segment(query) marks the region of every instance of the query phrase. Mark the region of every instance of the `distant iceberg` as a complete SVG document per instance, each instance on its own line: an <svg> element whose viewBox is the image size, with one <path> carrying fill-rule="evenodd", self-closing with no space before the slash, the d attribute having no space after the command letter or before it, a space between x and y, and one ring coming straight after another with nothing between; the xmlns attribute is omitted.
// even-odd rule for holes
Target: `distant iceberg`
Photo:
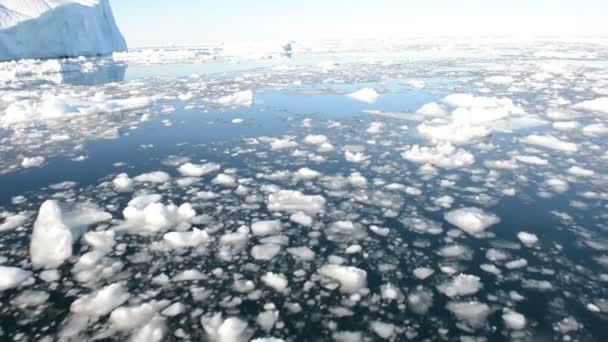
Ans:
<svg viewBox="0 0 608 342"><path fill-rule="evenodd" d="M104 55L110 54L116 51L126 51L127 47L125 40L117 26L108 0L0 0L0 61L36 58L51 58Z"/></svg>

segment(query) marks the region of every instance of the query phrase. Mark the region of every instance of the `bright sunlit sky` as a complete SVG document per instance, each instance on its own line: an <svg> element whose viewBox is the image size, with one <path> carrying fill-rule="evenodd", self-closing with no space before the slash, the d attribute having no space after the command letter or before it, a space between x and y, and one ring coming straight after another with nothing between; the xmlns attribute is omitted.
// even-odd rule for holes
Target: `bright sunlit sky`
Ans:
<svg viewBox="0 0 608 342"><path fill-rule="evenodd" d="M608 35L608 0L110 0L119 26L131 47L155 46L171 44L192 45L219 42L232 42L237 43L278 40L312 40L342 38L393 38L432 35L565 35Z"/></svg>

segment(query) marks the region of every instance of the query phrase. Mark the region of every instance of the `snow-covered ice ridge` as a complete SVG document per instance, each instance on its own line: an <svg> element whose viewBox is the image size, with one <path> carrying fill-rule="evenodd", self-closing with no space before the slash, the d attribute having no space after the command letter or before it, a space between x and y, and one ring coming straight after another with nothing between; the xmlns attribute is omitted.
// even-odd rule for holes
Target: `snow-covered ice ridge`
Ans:
<svg viewBox="0 0 608 342"><path fill-rule="evenodd" d="M0 60L4 61L40 58L53 58L87 56L107 55L117 51L127 51L127 45L115 22L109 0L0 0Z"/></svg>
<svg viewBox="0 0 608 342"><path fill-rule="evenodd" d="M7 63L1 66L0 107L0 186L10 195L0 198L0 243L8 248L0 249L0 337L10 340L131 340L288 341L306 338L331 341L412 340L533 340L541 335L556 340L605 341L604 321L608 312L608 236L605 220L608 151L606 103L608 76L601 68L608 59L606 50L592 45L559 43L530 46L462 47L463 55L439 54L412 62L411 51L400 55L397 50L357 55L368 59L349 60L350 54L315 54L315 62L278 59L265 66L219 75L193 74L180 77L119 80L83 85L48 76L75 72L83 75L124 62L109 58ZM314 112L272 99L278 93L314 106ZM51 178L15 186L16 181L48 173ZM127 151L117 163L107 155L123 153L116 146ZM342 105L323 107L329 98ZM333 113L343 105L350 114ZM214 134L235 129L229 137Z"/></svg>

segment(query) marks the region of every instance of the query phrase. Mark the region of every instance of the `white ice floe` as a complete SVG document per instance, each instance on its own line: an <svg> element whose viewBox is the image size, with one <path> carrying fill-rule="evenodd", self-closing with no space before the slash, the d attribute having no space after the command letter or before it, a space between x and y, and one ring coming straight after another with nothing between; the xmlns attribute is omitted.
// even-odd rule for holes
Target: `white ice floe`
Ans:
<svg viewBox="0 0 608 342"><path fill-rule="evenodd" d="M587 169L577 166L571 166L567 171L569 174L574 176L581 177L591 177L595 175L595 171Z"/></svg>
<svg viewBox="0 0 608 342"><path fill-rule="evenodd" d="M145 183L155 183L160 184L168 182L171 178L169 174L165 172L161 171L153 171L155 172L146 173L139 175L135 177L134 178L135 181Z"/></svg>
<svg viewBox="0 0 608 342"><path fill-rule="evenodd" d="M314 179L320 176L322 174L319 172L311 169L306 167L300 169L294 173L294 176L299 179L305 180L309 180Z"/></svg>
<svg viewBox="0 0 608 342"><path fill-rule="evenodd" d="M21 165L24 168L29 168L40 167L45 162L45 158L40 156L35 156L37 157L26 157L22 160Z"/></svg>
<svg viewBox="0 0 608 342"><path fill-rule="evenodd" d="M121 173L114 178L112 182L114 189L118 192L127 192L131 190L133 185L133 180L125 173Z"/></svg>
<svg viewBox="0 0 608 342"><path fill-rule="evenodd" d="M468 302L451 302L447 304L447 309L453 313L460 320L465 323L470 327L474 329L478 329L484 327L486 324L487 318L491 312L490 308L487 304L474 301L470 301Z"/></svg>
<svg viewBox="0 0 608 342"><path fill-rule="evenodd" d="M517 312L513 311L509 311L505 313L502 316L503 321L508 328L512 330L521 330L525 328L527 323L526 317Z"/></svg>
<svg viewBox="0 0 608 342"><path fill-rule="evenodd" d="M205 175L219 170L220 166L215 163L196 164L190 163L185 163L178 168L178 170L183 176L190 177L201 177Z"/></svg>
<svg viewBox="0 0 608 342"><path fill-rule="evenodd" d="M481 289L482 285L479 277L472 275L463 274L459 274L450 281L438 285L438 290L446 295L446 296L451 297L468 296L477 293Z"/></svg>
<svg viewBox="0 0 608 342"><path fill-rule="evenodd" d="M486 212L478 208L467 207L450 211L444 215L445 220L464 231L472 235L481 233L491 226L500 222L499 217L491 213Z"/></svg>
<svg viewBox="0 0 608 342"><path fill-rule="evenodd" d="M116 309L111 312L109 319L112 324L112 328L113 328L119 331L130 331L136 328L142 327L156 315L159 309L158 303L144 303L136 306L123 306Z"/></svg>
<svg viewBox="0 0 608 342"><path fill-rule="evenodd" d="M432 269L424 267L420 267L415 269L414 269L413 273L415 277L421 280L423 280L429 277L434 274L435 271Z"/></svg>
<svg viewBox="0 0 608 342"><path fill-rule="evenodd" d="M305 137L304 142L305 143L311 145L320 146L324 144L329 142L327 137L324 135L309 135Z"/></svg>
<svg viewBox="0 0 608 342"><path fill-rule="evenodd" d="M124 222L113 228L118 231L124 231L140 233L156 233L176 226L181 223L189 223L197 214L189 203L185 203L179 206L172 204L166 205L160 202L163 196L153 194L151 195L143 195L135 197L128 203L127 207L123 210Z"/></svg>
<svg viewBox="0 0 608 342"><path fill-rule="evenodd" d="M345 151L344 154L345 159L350 162L355 163L364 163L368 161L370 157L366 155L362 152L357 152Z"/></svg>
<svg viewBox="0 0 608 342"><path fill-rule="evenodd" d="M241 106L248 107L253 105L254 95L251 90L247 90L243 91L240 91L233 94L228 95L224 96L212 101L215 104L227 107L236 107Z"/></svg>
<svg viewBox="0 0 608 342"><path fill-rule="evenodd" d="M0 232L9 231L17 228L21 226L27 221L28 217L27 215L23 214L19 214L11 215L6 217L2 223L0 225Z"/></svg>
<svg viewBox="0 0 608 342"><path fill-rule="evenodd" d="M251 229L252 233L256 236L261 236L274 235L279 233L282 229L282 225L280 220L268 220L266 221L259 221L255 222L251 225Z"/></svg>
<svg viewBox="0 0 608 342"><path fill-rule="evenodd" d="M252 247L251 252L252 257L256 260L263 261L269 261L273 259L277 255L281 252L282 247L280 245L273 243L263 243L265 244L260 244Z"/></svg>
<svg viewBox="0 0 608 342"><path fill-rule="evenodd" d="M235 177L232 176L227 174L221 173L216 176L212 181L213 184L221 185L227 187L236 187L237 183Z"/></svg>
<svg viewBox="0 0 608 342"><path fill-rule="evenodd" d="M558 193L563 193L569 190L569 183L566 181L562 179L558 178L551 178L547 180L544 183L554 191Z"/></svg>
<svg viewBox="0 0 608 342"><path fill-rule="evenodd" d="M32 273L16 267L0 266L0 291L4 291L10 289L15 288L19 286L32 277Z"/></svg>
<svg viewBox="0 0 608 342"><path fill-rule="evenodd" d="M608 114L608 97L603 97L592 100L581 102L573 106L574 109L579 110L604 114Z"/></svg>
<svg viewBox="0 0 608 342"><path fill-rule="evenodd" d="M194 227L192 231L180 232L169 232L164 234L163 238L166 243L173 248L181 248L196 247L207 242L209 239L208 233L204 230L200 230Z"/></svg>
<svg viewBox="0 0 608 342"><path fill-rule="evenodd" d="M316 253L307 247L292 247L287 249L287 252L296 258L302 261L310 261L314 260Z"/></svg>
<svg viewBox="0 0 608 342"><path fill-rule="evenodd" d="M114 283L103 288L82 296L75 300L70 307L70 311L75 314L96 317L106 315L125 302L130 296L122 284Z"/></svg>
<svg viewBox="0 0 608 342"><path fill-rule="evenodd" d="M317 271L322 275L339 283L341 291L347 293L355 293L367 286L367 272L356 267L350 266L330 265L326 265L322 267Z"/></svg>
<svg viewBox="0 0 608 342"><path fill-rule="evenodd" d="M313 195L315 196L305 195L299 191L287 190L280 190L279 192L268 195L267 205L269 210L274 211L282 211L292 213L303 212L309 215L316 215L324 212L326 199L319 195Z"/></svg>
<svg viewBox="0 0 608 342"><path fill-rule="evenodd" d="M73 57L82 56L94 56L110 54L115 51L123 51L127 49L126 43L117 26L108 0L1 0L0 5L0 60L8 60Z"/></svg>
<svg viewBox="0 0 608 342"><path fill-rule="evenodd" d="M441 144L436 146L428 147L416 145L412 146L401 154L403 158L409 161L420 164L424 164L428 163L445 169L451 169L464 168L470 166L475 163L475 159L472 154L462 149L457 148L449 144Z"/></svg>
<svg viewBox="0 0 608 342"><path fill-rule="evenodd" d="M305 213L301 211L298 211L290 216L291 221L303 226L310 226L313 222L313 218Z"/></svg>
<svg viewBox="0 0 608 342"><path fill-rule="evenodd" d="M52 200L48 200L42 204L39 210L38 216L34 224L30 245L30 255L34 268L57 268L66 260L72 256L72 250L73 244L77 238L79 238L83 228L96 223L106 221L112 218L111 214L92 208L84 208L75 210L64 214L61 209L58 202Z"/></svg>
<svg viewBox="0 0 608 342"><path fill-rule="evenodd" d="M517 234L517 238L525 245L529 247L531 247L538 243L539 239L538 238L535 234L524 232L520 232Z"/></svg>
<svg viewBox="0 0 608 342"><path fill-rule="evenodd" d="M521 142L532 145L543 147L554 150L564 152L577 152L578 148L577 144L560 139L550 135L530 135L520 139Z"/></svg>
<svg viewBox="0 0 608 342"><path fill-rule="evenodd" d="M370 323L370 326L373 332L378 336L383 339L389 339L394 336L396 327L392 324L382 322L378 321L374 321Z"/></svg>
<svg viewBox="0 0 608 342"><path fill-rule="evenodd" d="M420 136L426 139L437 142L445 142L457 145L461 145L470 144L478 141L491 135L492 131L491 129L484 126L476 126L466 122L461 122L456 121L446 124L431 124L423 123L417 126L417 130Z"/></svg>
<svg viewBox="0 0 608 342"><path fill-rule="evenodd" d="M600 124L591 124L584 127L583 127L582 131L585 136L592 137L599 137L608 135L608 127L603 124L599 123Z"/></svg>
<svg viewBox="0 0 608 342"><path fill-rule="evenodd" d="M541 166L548 165L549 163L547 159L545 159L535 156L529 156L525 155L523 156L515 156L514 158L519 161L526 164L537 165Z"/></svg>
<svg viewBox="0 0 608 342"><path fill-rule="evenodd" d="M270 272L268 272L260 278L263 283L269 287L270 287L278 292L282 292L285 291L288 285L288 281L286 277L283 275Z"/></svg>
<svg viewBox="0 0 608 342"><path fill-rule="evenodd" d="M205 316L201 319L201 323L207 336L207 340L217 342L247 342L250 336L247 323L235 317L231 317L224 320L220 314L216 314L212 316Z"/></svg>
<svg viewBox="0 0 608 342"><path fill-rule="evenodd" d="M349 94L347 96L358 101L369 104L373 104L378 100L379 96L377 92L373 89L369 88L364 88Z"/></svg>

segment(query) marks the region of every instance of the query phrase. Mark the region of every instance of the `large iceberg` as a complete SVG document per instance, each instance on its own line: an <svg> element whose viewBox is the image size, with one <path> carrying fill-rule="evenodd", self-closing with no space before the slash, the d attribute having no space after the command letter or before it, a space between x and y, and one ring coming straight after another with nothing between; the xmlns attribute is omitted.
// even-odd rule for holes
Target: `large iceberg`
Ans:
<svg viewBox="0 0 608 342"><path fill-rule="evenodd" d="M49 58L106 55L116 51L125 51L127 48L125 40L117 26L108 0L0 0L0 60L13 60L33 58Z"/></svg>

